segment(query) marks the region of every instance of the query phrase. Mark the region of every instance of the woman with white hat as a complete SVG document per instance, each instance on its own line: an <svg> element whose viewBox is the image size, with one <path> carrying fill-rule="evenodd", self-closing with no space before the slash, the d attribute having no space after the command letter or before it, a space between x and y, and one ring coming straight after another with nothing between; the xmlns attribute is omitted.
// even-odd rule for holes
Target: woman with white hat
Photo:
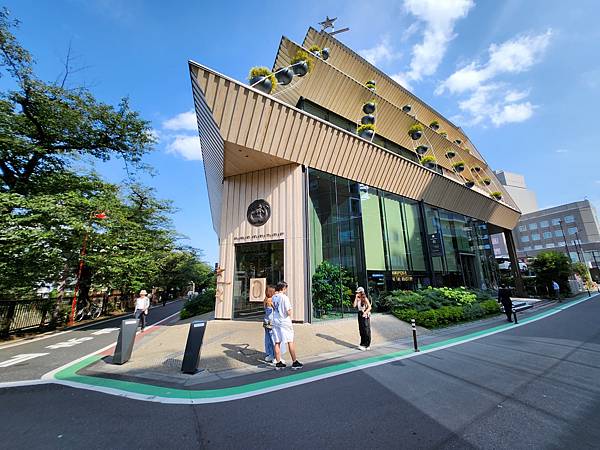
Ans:
<svg viewBox="0 0 600 450"><path fill-rule="evenodd" d="M145 327L145 322L149 307L149 300L146 290L141 290L139 294L140 296L136 299L135 306L135 318L140 320L141 324L141 331L144 331Z"/></svg>
<svg viewBox="0 0 600 450"><path fill-rule="evenodd" d="M361 340L358 349L363 350L370 350L371 336L370 322L371 304L365 294L365 291L363 287L358 287L356 291L353 307L357 308L358 312L358 319L359 331Z"/></svg>

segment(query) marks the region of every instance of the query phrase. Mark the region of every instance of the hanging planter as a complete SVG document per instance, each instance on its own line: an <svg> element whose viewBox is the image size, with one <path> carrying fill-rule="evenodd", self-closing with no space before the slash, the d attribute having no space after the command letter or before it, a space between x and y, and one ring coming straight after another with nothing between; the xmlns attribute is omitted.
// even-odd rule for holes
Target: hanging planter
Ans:
<svg viewBox="0 0 600 450"><path fill-rule="evenodd" d="M425 145L419 145L415 150L415 152L419 155L424 155L429 149L429 147Z"/></svg>
<svg viewBox="0 0 600 450"><path fill-rule="evenodd" d="M361 119L361 124L369 124L374 125L375 123L375 116L371 114L370 114L363 116Z"/></svg>
<svg viewBox="0 0 600 450"><path fill-rule="evenodd" d="M501 200L502 198L502 192L498 191L493 191L495 192L491 192L490 195L491 197L497 200Z"/></svg>
<svg viewBox="0 0 600 450"><path fill-rule="evenodd" d="M412 106L409 104L405 104L407 105L402 106L402 111L408 114L412 110Z"/></svg>
<svg viewBox="0 0 600 450"><path fill-rule="evenodd" d="M459 161L452 164L452 166L457 173L464 171L465 167L464 162Z"/></svg>
<svg viewBox="0 0 600 450"><path fill-rule="evenodd" d="M447 132L443 131L440 131L439 134L445 138L447 138Z"/></svg>
<svg viewBox="0 0 600 450"><path fill-rule="evenodd" d="M302 50L298 50L298 51L294 57L291 61L291 66L293 71L297 76L301 77L312 71L313 65L314 64L313 60L308 53Z"/></svg>
<svg viewBox="0 0 600 450"><path fill-rule="evenodd" d="M462 144L462 140L458 139L457 139L453 142L456 144L460 146Z"/></svg>
<svg viewBox="0 0 600 450"><path fill-rule="evenodd" d="M481 180L481 184L487 186L489 186L491 183L491 179L489 178L484 178Z"/></svg>
<svg viewBox="0 0 600 450"><path fill-rule="evenodd" d="M438 121L435 120L431 122L429 126L432 130L436 131L439 130L440 126Z"/></svg>
<svg viewBox="0 0 600 450"><path fill-rule="evenodd" d="M276 77L278 83L283 86L288 84L292 81L294 74L293 70L291 68L287 67L288 68L281 69L275 72L275 79Z"/></svg>
<svg viewBox="0 0 600 450"><path fill-rule="evenodd" d="M365 114L372 114L374 113L376 109L376 105L375 101L372 100L368 102L364 103L362 109Z"/></svg>
<svg viewBox="0 0 600 450"><path fill-rule="evenodd" d="M320 58L321 56L321 48L317 45L313 45L309 48L309 52L316 56Z"/></svg>
<svg viewBox="0 0 600 450"><path fill-rule="evenodd" d="M376 89L376 84L375 80L370 80L366 82L365 85L366 88L372 91L375 91Z"/></svg>
<svg viewBox="0 0 600 450"><path fill-rule="evenodd" d="M420 161L422 165L430 169L435 169L437 165L436 161L434 157L430 155L426 155L428 156L423 156Z"/></svg>
<svg viewBox="0 0 600 450"><path fill-rule="evenodd" d="M250 70L249 77L249 84L253 87L257 89L266 94L270 94L275 88L277 84L277 79L270 70L266 67L254 67Z"/></svg>
<svg viewBox="0 0 600 450"><path fill-rule="evenodd" d="M361 137L365 139L370 140L372 139L375 133L375 128L373 124L362 124L364 125L360 125L357 129L357 134Z"/></svg>
<svg viewBox="0 0 600 450"><path fill-rule="evenodd" d="M415 124L410 127L408 131L408 135L414 140L417 140L421 138L423 133L423 126L420 124Z"/></svg>
<svg viewBox="0 0 600 450"><path fill-rule="evenodd" d="M469 188L472 188L475 184L475 182L474 181L470 179L466 179L464 183L465 186Z"/></svg>
<svg viewBox="0 0 600 450"><path fill-rule="evenodd" d="M455 157L456 155L456 153L452 150L448 150L445 155L448 159L451 159Z"/></svg>
<svg viewBox="0 0 600 450"><path fill-rule="evenodd" d="M329 58L330 54L330 49L326 47L321 50L321 56L323 60L327 60Z"/></svg>
<svg viewBox="0 0 600 450"><path fill-rule="evenodd" d="M471 168L471 171L475 173L480 173L482 169L478 166L475 166Z"/></svg>

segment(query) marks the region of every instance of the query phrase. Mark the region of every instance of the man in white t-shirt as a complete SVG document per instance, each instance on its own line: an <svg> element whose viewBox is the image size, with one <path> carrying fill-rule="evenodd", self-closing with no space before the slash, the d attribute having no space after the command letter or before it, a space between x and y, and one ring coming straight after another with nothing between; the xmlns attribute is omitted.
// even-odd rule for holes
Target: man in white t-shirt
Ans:
<svg viewBox="0 0 600 450"><path fill-rule="evenodd" d="M150 304L147 294L146 290L140 290L140 297L137 298L135 302L135 318L140 320L141 324L141 330L144 331L145 327L145 321L148 311Z"/></svg>
<svg viewBox="0 0 600 450"><path fill-rule="evenodd" d="M277 284L276 288L276 292L272 299L274 312L273 317L273 327L272 331L275 342L275 358L277 362L275 366L276 370L284 369L287 366L281 360L281 342L286 343L293 362L291 367L293 371L300 369L304 366L297 360L296 355L294 341L294 332L292 322L292 305L287 295L286 296L288 286L286 282L282 281Z"/></svg>

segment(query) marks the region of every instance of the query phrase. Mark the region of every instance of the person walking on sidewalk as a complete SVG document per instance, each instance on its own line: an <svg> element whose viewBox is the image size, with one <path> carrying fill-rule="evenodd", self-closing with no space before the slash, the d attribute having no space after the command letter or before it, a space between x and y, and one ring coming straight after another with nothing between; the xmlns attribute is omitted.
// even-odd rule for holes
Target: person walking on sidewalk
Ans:
<svg viewBox="0 0 600 450"><path fill-rule="evenodd" d="M139 294L140 296L136 299L135 304L135 318L140 320L141 326L141 331L144 331L145 327L146 315L148 314L148 310L150 305L149 299L147 296L146 290L141 290Z"/></svg>
<svg viewBox="0 0 600 450"><path fill-rule="evenodd" d="M552 284L553 290L555 295L554 295L557 300L561 301L560 294L560 288L559 284L555 281L553 279Z"/></svg>
<svg viewBox="0 0 600 450"><path fill-rule="evenodd" d="M366 296L363 287L359 287L356 291L353 307L357 308L358 312L358 322L360 338L360 344L357 349L364 351L370 350L371 338L370 319L370 315L372 307L370 302Z"/></svg>
<svg viewBox="0 0 600 450"><path fill-rule="evenodd" d="M265 314L263 320L265 351L265 361L271 365L275 365L275 342L273 332L273 317L274 319L273 297L276 289L268 285L265 291L264 310ZM285 353L285 343L281 343L281 354ZM285 361L281 358L281 362L285 364Z"/></svg>
<svg viewBox="0 0 600 450"><path fill-rule="evenodd" d="M507 317L507 321L513 322L512 317L512 301L510 297L511 292L509 288L508 289L503 283L498 290L498 301L502 304L505 313Z"/></svg>
<svg viewBox="0 0 600 450"><path fill-rule="evenodd" d="M293 371L300 369L304 366L297 360L294 341L294 331L292 323L292 305L287 295L286 296L288 286L286 282L282 281L277 284L273 298L273 307L274 311L273 318L273 334L275 342L275 353L276 363L275 368L278 370L285 368L286 364L281 361L281 345L286 343L293 362L291 367Z"/></svg>

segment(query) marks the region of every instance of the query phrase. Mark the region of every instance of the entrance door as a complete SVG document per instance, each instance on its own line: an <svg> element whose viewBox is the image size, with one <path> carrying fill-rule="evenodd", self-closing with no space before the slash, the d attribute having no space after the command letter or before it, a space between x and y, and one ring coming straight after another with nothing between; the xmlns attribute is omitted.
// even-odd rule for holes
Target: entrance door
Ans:
<svg viewBox="0 0 600 450"><path fill-rule="evenodd" d="M475 256L473 255L461 253L460 255L461 261L463 280L463 285L466 287L475 288L479 288L479 286L475 266Z"/></svg>
<svg viewBox="0 0 600 450"><path fill-rule="evenodd" d="M235 244L235 257L236 263L233 290L233 319L249 319L262 317L264 311L262 302L250 302L250 278L266 278L267 284L274 285L278 282L283 280L284 274L283 270L284 266L283 240L240 244Z"/></svg>

